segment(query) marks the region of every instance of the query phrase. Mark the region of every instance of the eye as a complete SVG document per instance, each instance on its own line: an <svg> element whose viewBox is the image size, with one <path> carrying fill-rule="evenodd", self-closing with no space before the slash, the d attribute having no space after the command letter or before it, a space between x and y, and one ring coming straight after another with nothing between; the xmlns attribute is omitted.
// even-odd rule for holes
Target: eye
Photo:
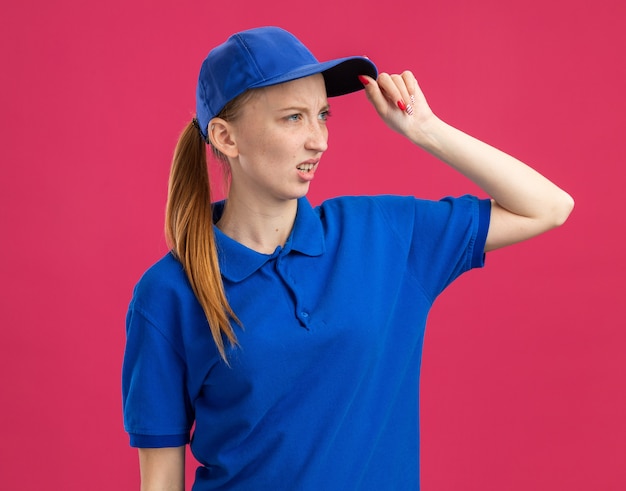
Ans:
<svg viewBox="0 0 626 491"><path fill-rule="evenodd" d="M331 114L330 110L325 110L320 113L318 117L319 117L320 120L327 121Z"/></svg>
<svg viewBox="0 0 626 491"><path fill-rule="evenodd" d="M291 121L298 121L302 118L301 114L297 113L295 114L293 114L286 117L286 120Z"/></svg>

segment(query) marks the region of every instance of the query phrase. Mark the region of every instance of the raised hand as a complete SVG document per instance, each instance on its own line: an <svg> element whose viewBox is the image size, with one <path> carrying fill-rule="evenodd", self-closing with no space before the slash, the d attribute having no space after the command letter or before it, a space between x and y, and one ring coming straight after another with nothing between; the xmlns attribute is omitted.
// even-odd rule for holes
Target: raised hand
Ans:
<svg viewBox="0 0 626 491"><path fill-rule="evenodd" d="M392 129L410 139L418 145L425 144L426 140L425 127L435 118L417 81L412 72L407 70L400 74L380 73L377 80L361 75L360 80L364 84L367 97L386 124Z"/></svg>

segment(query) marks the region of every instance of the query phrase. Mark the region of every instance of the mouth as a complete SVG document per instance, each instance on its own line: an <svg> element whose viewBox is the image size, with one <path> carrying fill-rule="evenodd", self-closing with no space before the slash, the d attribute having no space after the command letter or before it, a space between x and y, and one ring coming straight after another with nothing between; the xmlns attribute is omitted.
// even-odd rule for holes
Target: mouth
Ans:
<svg viewBox="0 0 626 491"><path fill-rule="evenodd" d="M309 159L305 161L298 164L296 168L302 174L313 174L318 166L320 159L318 158L312 158L314 159Z"/></svg>
<svg viewBox="0 0 626 491"><path fill-rule="evenodd" d="M311 172L316 167L317 163L303 163L297 166L298 171L302 172L307 173Z"/></svg>

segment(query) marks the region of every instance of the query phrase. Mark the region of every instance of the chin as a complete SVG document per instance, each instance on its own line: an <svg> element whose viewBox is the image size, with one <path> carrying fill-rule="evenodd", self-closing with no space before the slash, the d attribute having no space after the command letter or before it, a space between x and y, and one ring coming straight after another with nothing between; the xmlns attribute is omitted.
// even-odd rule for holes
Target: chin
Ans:
<svg viewBox="0 0 626 491"><path fill-rule="evenodd" d="M306 185L299 187L292 193L290 193L291 197L291 199L298 199L304 197L308 194L310 188L309 183L306 183Z"/></svg>

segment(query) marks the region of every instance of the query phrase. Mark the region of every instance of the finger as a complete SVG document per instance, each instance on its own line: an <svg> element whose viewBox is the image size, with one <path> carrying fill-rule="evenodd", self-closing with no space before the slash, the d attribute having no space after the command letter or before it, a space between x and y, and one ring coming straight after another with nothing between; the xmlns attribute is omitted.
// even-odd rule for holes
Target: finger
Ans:
<svg viewBox="0 0 626 491"><path fill-rule="evenodd" d="M406 70L400 75L406 88L409 94L413 94L417 87L417 80L413 74L410 70Z"/></svg>
<svg viewBox="0 0 626 491"><path fill-rule="evenodd" d="M419 88L417 84L417 81L412 72L406 69L400 76L402 80L402 84L406 91L408 99L406 110L407 114L411 116L413 115L415 110L418 103L417 95L419 92Z"/></svg>
<svg viewBox="0 0 626 491"><path fill-rule="evenodd" d="M402 94L395 81L396 75L392 75L383 72L379 74L377 82L382 94L389 104L401 110L405 110L405 101Z"/></svg>
<svg viewBox="0 0 626 491"><path fill-rule="evenodd" d="M406 69L401 75L408 94L409 99L409 103L415 108L416 104L420 103L423 97L420 89L417 80L412 72Z"/></svg>
<svg viewBox="0 0 626 491"><path fill-rule="evenodd" d="M395 85L398 91L399 95L399 99L400 103L398 105L400 109L406 111L407 114L412 115L413 113L413 105L410 96L411 94L407 86L406 81L403 74L401 75L395 74L391 76L391 78Z"/></svg>
<svg viewBox="0 0 626 491"><path fill-rule="evenodd" d="M381 73L378 79L378 83L386 99L398 109L409 115L414 114L415 100L414 92L416 85L416 81L411 72L406 71L401 74L394 74L390 75L386 73Z"/></svg>
<svg viewBox="0 0 626 491"><path fill-rule="evenodd" d="M360 75L359 79L364 86L365 91L367 96L370 101L379 112L384 107L388 104L382 88L381 87L377 79L374 79L368 76Z"/></svg>

